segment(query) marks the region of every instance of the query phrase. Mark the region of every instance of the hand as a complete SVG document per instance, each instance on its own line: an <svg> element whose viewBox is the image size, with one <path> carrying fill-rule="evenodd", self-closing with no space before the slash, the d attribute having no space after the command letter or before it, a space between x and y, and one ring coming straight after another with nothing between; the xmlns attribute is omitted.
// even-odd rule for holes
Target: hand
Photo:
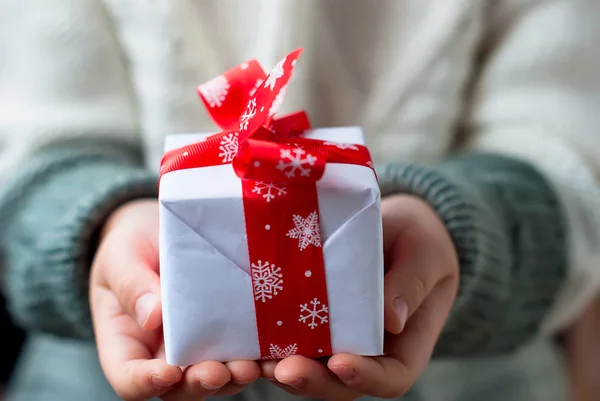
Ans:
<svg viewBox="0 0 600 401"><path fill-rule="evenodd" d="M597 297L586 307L584 311L566 331L564 335L565 341L565 358L570 381L570 401L588 401L597 400L600 393L600 297Z"/></svg>
<svg viewBox="0 0 600 401"><path fill-rule="evenodd" d="M293 356L278 362L272 361L262 363L262 375L292 393L330 400L352 400L363 395L386 398L401 396L413 385L427 365L438 337L445 323L457 291L459 274L457 256L451 239L443 223L434 211L423 201L412 196L400 195L385 199L382 203L383 214L384 250L386 258L385 293L385 320L386 336L384 357L364 357L347 354L333 355L326 364L299 356Z"/></svg>
<svg viewBox="0 0 600 401"><path fill-rule="evenodd" d="M90 301L100 361L106 377L121 398L129 401L144 400L157 396L169 401L200 400L209 395L218 394L230 395L241 391L245 384L255 381L261 375L258 363L247 361L238 361L225 364L209 361L183 369L165 364L164 347L161 328L162 320L159 283L158 228L158 205L156 201L143 200L132 202L121 207L108 219L101 236L101 241L92 266L90 284Z"/></svg>

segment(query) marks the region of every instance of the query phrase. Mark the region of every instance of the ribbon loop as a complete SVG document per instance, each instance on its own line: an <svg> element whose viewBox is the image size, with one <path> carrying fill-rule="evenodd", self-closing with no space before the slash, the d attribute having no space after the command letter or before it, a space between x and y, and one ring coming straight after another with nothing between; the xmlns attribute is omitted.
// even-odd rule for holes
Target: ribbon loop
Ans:
<svg viewBox="0 0 600 401"><path fill-rule="evenodd" d="M231 69L207 82L198 86L197 91L209 114L218 127L225 131L236 131L239 129L240 117L243 113L250 99L265 79L266 75L259 63L255 60L251 60Z"/></svg>
<svg viewBox="0 0 600 401"><path fill-rule="evenodd" d="M296 62L303 49L297 49L289 54L277 63L261 84L250 98L244 111L239 118L239 123L240 141L244 141L253 136L258 128L262 126L268 127L272 118L280 109L283 103L288 83L291 77Z"/></svg>

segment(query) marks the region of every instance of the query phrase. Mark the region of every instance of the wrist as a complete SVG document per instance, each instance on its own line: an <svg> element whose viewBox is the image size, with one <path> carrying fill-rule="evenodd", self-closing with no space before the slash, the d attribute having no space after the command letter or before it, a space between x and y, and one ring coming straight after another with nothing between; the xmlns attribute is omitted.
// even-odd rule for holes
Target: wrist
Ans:
<svg viewBox="0 0 600 401"><path fill-rule="evenodd" d="M409 194L393 194L382 199L382 216L384 224L384 233L386 230L386 222L393 222L397 216L410 213L410 217L402 219L404 224L399 229L403 231L422 231L423 224L428 223L428 226L437 227L435 231L438 239L437 245L447 250L444 259L453 265L458 271L458 251L446 224L440 215L431 204L417 196ZM384 249L391 245L385 243L386 239L386 235L384 234Z"/></svg>
<svg viewBox="0 0 600 401"><path fill-rule="evenodd" d="M141 210L155 209L157 213L158 203L156 199L143 198L145 199L138 199L130 201L119 206L111 213L107 217L100 231L99 238L100 243L109 234L112 229L122 221L127 219L133 214L137 214Z"/></svg>

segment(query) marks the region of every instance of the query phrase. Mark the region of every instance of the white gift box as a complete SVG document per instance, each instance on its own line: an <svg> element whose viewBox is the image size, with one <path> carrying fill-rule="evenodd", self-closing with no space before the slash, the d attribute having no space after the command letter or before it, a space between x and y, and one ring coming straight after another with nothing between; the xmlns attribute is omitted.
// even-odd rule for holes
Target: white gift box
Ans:
<svg viewBox="0 0 600 401"><path fill-rule="evenodd" d="M230 164L175 171L162 176L160 187L160 266L165 348L167 362L172 365L185 366L207 360L228 361L241 359L256 360L260 357L244 217L241 182ZM370 168L356 165L329 163L317 186L329 309L331 342L334 353L350 353L362 355L381 355L383 350L383 248L380 194L375 175ZM361 129L356 127L313 129L305 137L340 143L364 144ZM166 150L172 150L201 140L209 134L182 134L166 137Z"/></svg>

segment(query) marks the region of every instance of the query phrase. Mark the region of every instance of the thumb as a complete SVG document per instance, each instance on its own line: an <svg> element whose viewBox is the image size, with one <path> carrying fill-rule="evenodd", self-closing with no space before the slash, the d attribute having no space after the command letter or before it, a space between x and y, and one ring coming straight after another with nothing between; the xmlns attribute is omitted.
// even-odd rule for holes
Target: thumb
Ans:
<svg viewBox="0 0 600 401"><path fill-rule="evenodd" d="M158 251L147 246L141 241L135 241L129 244L119 241L120 238L110 238L98 252L98 269L103 270L99 278L108 289L114 293L123 310L137 321L142 328L149 330L157 329L162 324L162 317L160 297L160 282L158 272ZM119 244L115 243L110 245L114 242L122 242Z"/></svg>
<svg viewBox="0 0 600 401"><path fill-rule="evenodd" d="M404 328L407 321L419 307L434 287L437 281L434 269L430 269L423 259L414 253L414 249L406 248L415 240L399 237L398 245L395 250L396 255L384 279L385 327L387 331L393 334L399 334Z"/></svg>
<svg viewBox="0 0 600 401"><path fill-rule="evenodd" d="M421 305L428 295L442 278L444 267L444 259L434 256L439 253L440 238L446 230L443 224L432 209L422 200L408 196L399 196L382 205L387 262L389 267L384 280L385 326L386 330L393 334L399 334L404 328L407 321Z"/></svg>

